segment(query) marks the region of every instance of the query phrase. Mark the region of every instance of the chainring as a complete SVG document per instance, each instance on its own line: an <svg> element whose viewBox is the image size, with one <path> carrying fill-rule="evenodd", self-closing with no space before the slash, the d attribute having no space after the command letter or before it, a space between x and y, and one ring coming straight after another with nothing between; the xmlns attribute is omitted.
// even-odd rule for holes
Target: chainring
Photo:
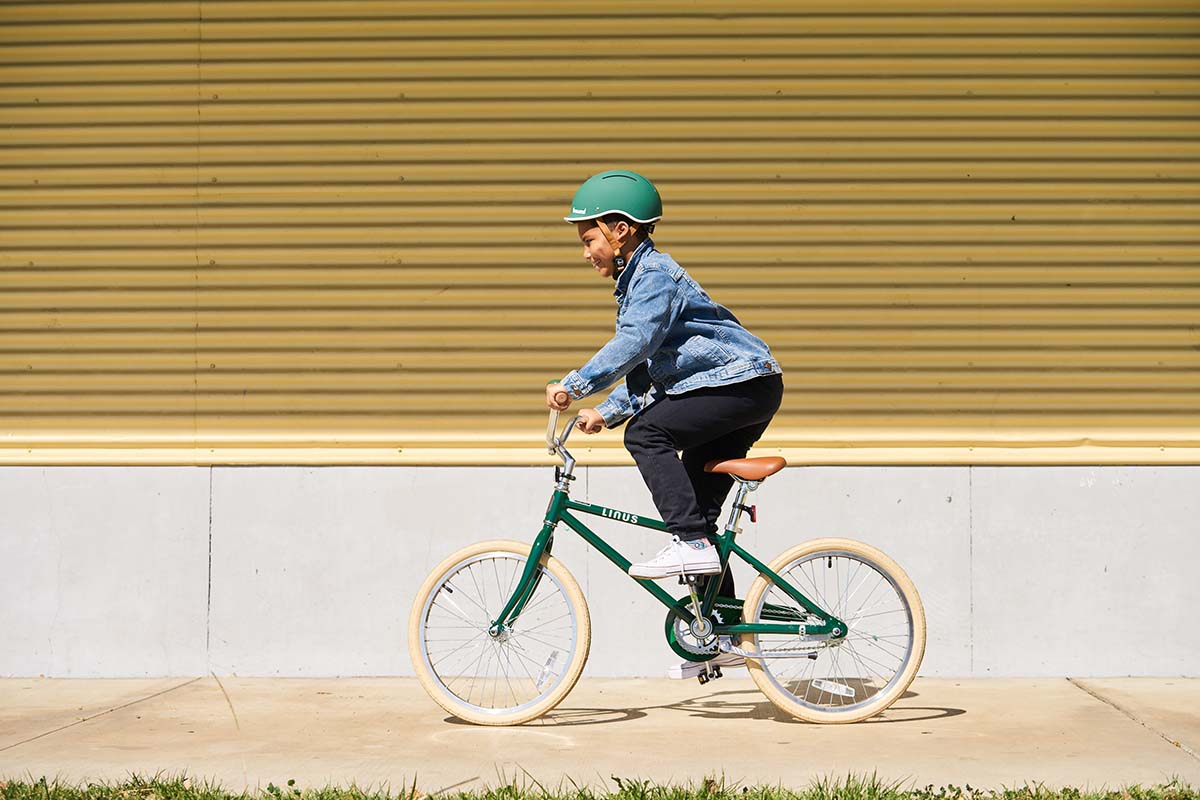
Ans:
<svg viewBox="0 0 1200 800"><path fill-rule="evenodd" d="M697 662L709 661L718 654L718 641L716 633L701 641L691 632L690 625L675 609L689 607L691 602L690 596L684 596L678 600L676 606L668 611L665 622L665 631L668 644L675 653L686 660ZM740 617L740 600L721 603L713 609L709 616L710 621L715 625L727 624L728 611L722 611L721 605L731 605L736 609L735 614Z"/></svg>

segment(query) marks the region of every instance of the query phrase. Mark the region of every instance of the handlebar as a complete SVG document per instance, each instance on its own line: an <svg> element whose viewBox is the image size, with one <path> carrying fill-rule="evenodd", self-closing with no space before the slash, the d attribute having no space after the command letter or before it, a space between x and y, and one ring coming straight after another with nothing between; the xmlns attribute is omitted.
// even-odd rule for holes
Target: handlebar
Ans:
<svg viewBox="0 0 1200 800"><path fill-rule="evenodd" d="M557 433L557 427L560 417L560 411L551 408L546 435L546 442L549 454L554 454L564 445L577 422L582 418L581 414L573 416L563 429L561 434Z"/></svg>
<svg viewBox="0 0 1200 800"><path fill-rule="evenodd" d="M570 434L579 422L585 418L581 415L574 415L558 433L558 423L560 419L560 411L551 408L546 433L546 442L548 453L552 455L558 453L568 465L568 470L574 464L574 460L566 450L564 446ZM554 396L555 401L561 404L567 404L571 398L566 391L557 391Z"/></svg>

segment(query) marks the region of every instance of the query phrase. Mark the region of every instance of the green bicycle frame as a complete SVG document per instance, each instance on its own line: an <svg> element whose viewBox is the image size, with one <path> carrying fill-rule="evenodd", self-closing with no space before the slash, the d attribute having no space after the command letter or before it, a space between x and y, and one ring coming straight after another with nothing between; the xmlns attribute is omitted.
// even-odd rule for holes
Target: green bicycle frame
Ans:
<svg viewBox="0 0 1200 800"><path fill-rule="evenodd" d="M494 634L513 624L536 590L540 575L538 565L543 555L551 551L554 533L559 523L564 523L625 573L632 563L570 512L589 514L666 533L668 527L661 521L606 507L570 500L566 480L560 480L548 506L542 529L534 541L520 580L508 602L491 627ZM808 613L821 621L817 623L757 622L759 623L714 624L714 634L747 634L768 633L836 639L845 637L847 629L845 623L815 604L796 588L735 542L740 509L734 513L724 532L715 538L723 570L727 569L730 556L736 555L777 586ZM696 619L689 602L681 602L669 594L653 580L631 578L667 607L690 624ZM720 580L709 580L701 605L701 614L708 618L717 600ZM774 615L794 617L794 612Z"/></svg>

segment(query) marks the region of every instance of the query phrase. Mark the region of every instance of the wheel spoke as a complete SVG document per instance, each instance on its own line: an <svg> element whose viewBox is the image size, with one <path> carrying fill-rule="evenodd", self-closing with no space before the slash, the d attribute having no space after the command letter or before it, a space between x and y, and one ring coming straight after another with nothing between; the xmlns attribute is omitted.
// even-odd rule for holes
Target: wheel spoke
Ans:
<svg viewBox="0 0 1200 800"><path fill-rule="evenodd" d="M523 639L527 638L547 647L563 651L570 649L570 641L569 636L566 642L553 642L525 632L516 638Z"/></svg>
<svg viewBox="0 0 1200 800"><path fill-rule="evenodd" d="M856 641L861 641L867 644L872 644L882 648L884 644L891 647L897 648L902 654L908 650L907 645L901 645L897 643L879 639L878 637L864 636L860 634L855 634L847 638Z"/></svg>
<svg viewBox="0 0 1200 800"><path fill-rule="evenodd" d="M467 615L450 596L444 596L440 592L433 602L433 607L438 607L439 603L444 602L448 604L452 611L448 610L446 606L440 606L440 610L444 611L458 617L462 621L479 630L486 630L487 625L481 625Z"/></svg>
<svg viewBox="0 0 1200 800"><path fill-rule="evenodd" d="M477 636L465 642L461 645L453 650L440 656L437 660L432 663L434 667L443 662L446 658L459 652L473 642L478 641L482 642L485 641L486 633L482 633Z"/></svg>

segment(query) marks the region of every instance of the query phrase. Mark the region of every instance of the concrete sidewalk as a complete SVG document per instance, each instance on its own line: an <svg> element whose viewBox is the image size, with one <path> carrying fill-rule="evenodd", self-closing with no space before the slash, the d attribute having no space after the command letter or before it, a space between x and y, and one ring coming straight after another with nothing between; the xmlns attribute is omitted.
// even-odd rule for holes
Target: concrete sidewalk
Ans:
<svg viewBox="0 0 1200 800"><path fill-rule="evenodd" d="M527 774L553 788L565 779L615 789L610 776L679 782L723 774L730 781L804 786L815 776L872 773L917 785L954 783L993 788L1033 782L1090 787L1161 783L1175 777L1200 786L1200 679L991 679L981 680L917 679L909 693L882 717L851 726L816 726L781 717L740 669L711 684L653 679L584 679L556 712L526 727L502 729L473 727L448 717L411 678L344 679L188 678L164 679L0 679L0 777L56 776L68 781L166 773L216 778L231 790L296 780L299 787L389 784L394 791L415 781L422 791L478 788Z"/></svg>

